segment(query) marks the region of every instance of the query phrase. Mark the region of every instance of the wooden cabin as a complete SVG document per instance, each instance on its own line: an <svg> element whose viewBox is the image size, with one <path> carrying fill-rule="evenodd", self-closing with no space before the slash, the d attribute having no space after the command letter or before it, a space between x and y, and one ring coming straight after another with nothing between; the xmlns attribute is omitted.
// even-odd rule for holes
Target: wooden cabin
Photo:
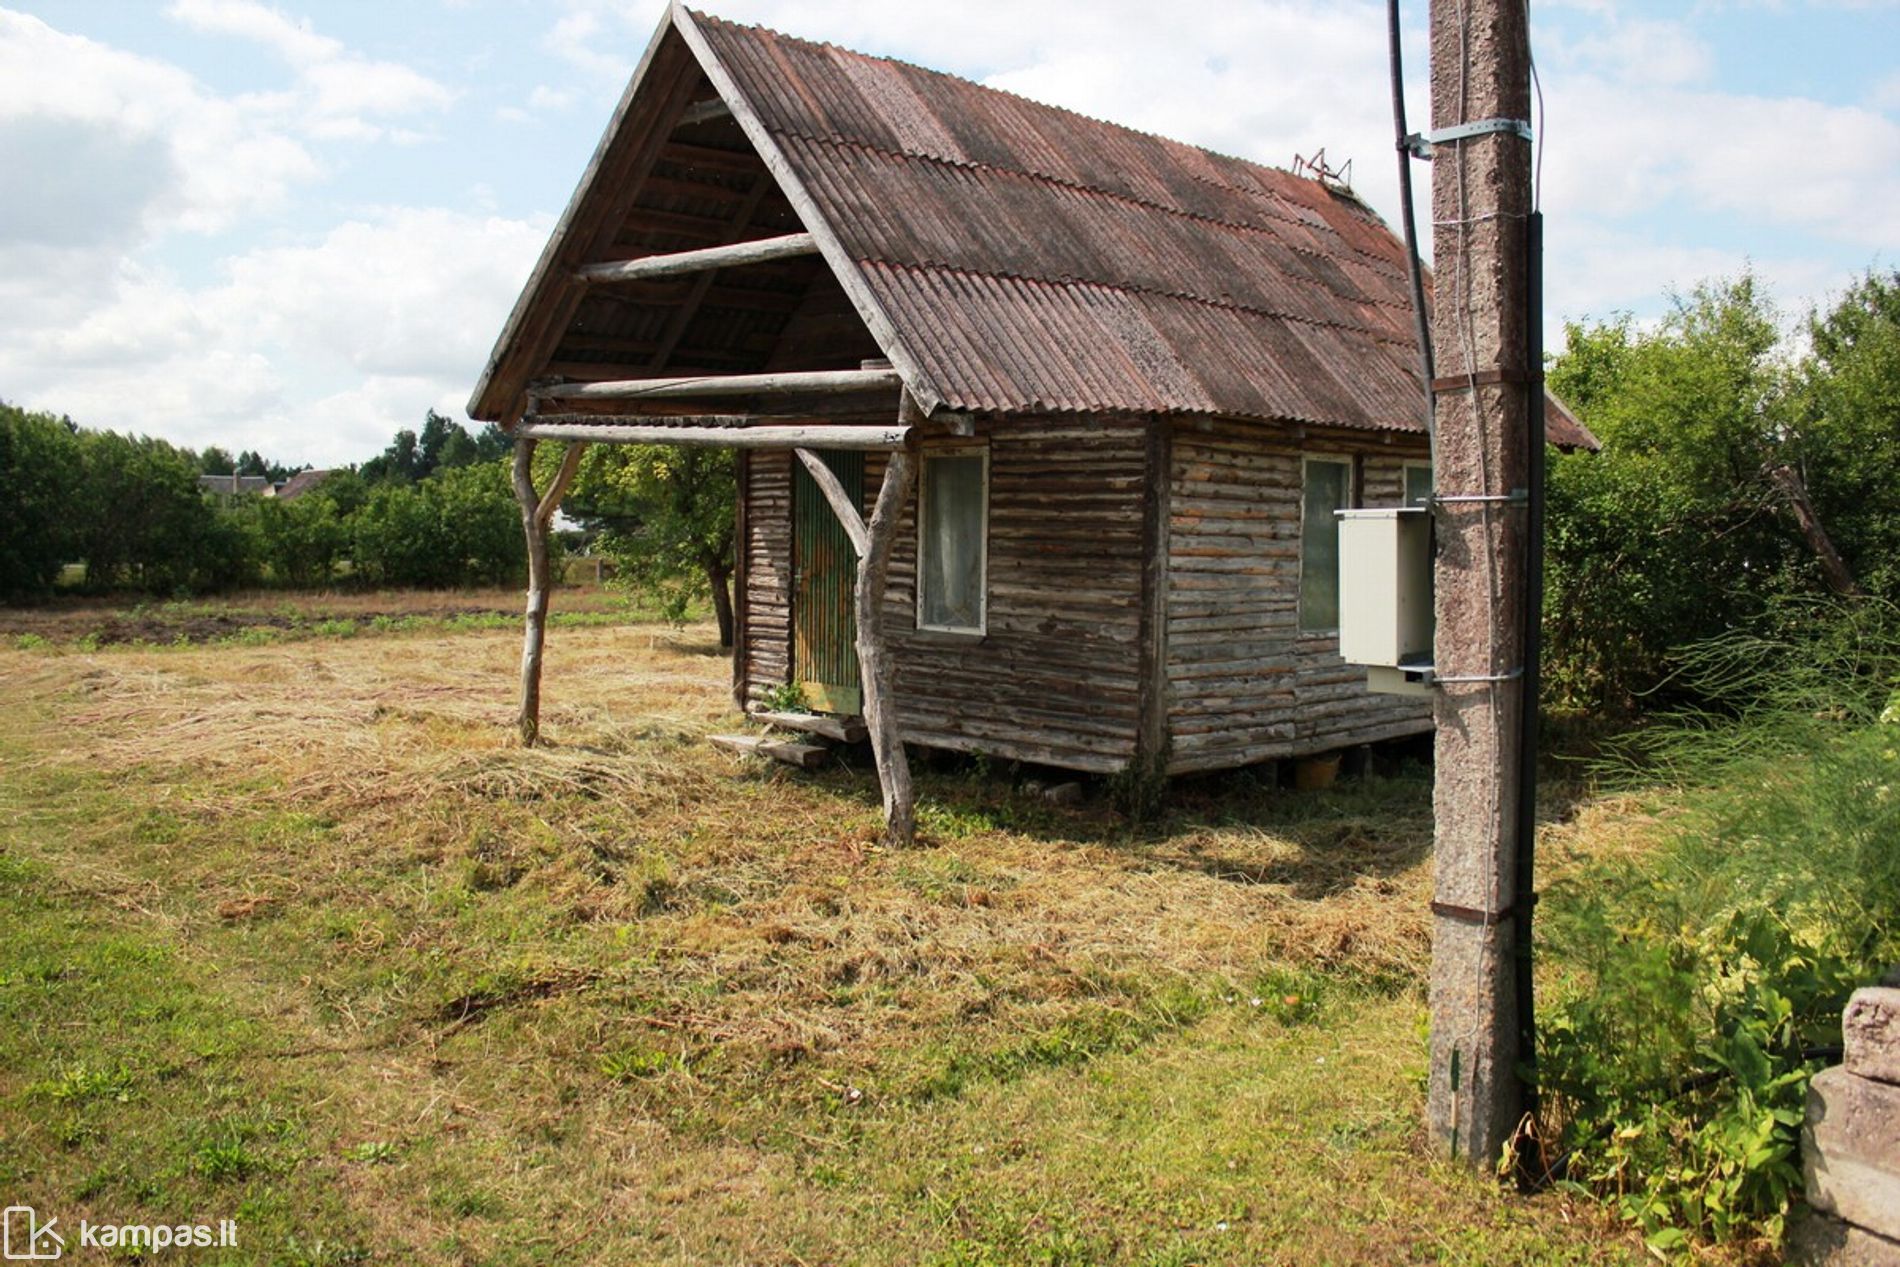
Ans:
<svg viewBox="0 0 1900 1267"><path fill-rule="evenodd" d="M734 699L755 710L796 684L809 708L849 715L865 706L859 615L869 615L888 661L888 711L903 742L1091 771L1209 771L1429 731L1429 701L1367 692L1364 672L1337 656L1338 509L1424 498L1432 485L1404 245L1347 189L1059 110L950 76L677 9L662 22L497 346L468 412L512 427L524 441L725 443L740 449ZM1576 419L1554 406L1545 413L1553 442L1591 443ZM853 602L862 576L873 576L874 607ZM893 493L884 523L872 512L883 488Z"/></svg>

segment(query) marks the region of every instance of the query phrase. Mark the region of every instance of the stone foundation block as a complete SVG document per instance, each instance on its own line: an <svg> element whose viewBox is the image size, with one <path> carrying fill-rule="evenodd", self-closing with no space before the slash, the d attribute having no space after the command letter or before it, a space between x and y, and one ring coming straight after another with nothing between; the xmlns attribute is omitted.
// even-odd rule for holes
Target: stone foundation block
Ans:
<svg viewBox="0 0 1900 1267"><path fill-rule="evenodd" d="M1900 1243L1854 1226L1832 1215L1815 1213L1791 1226L1787 1240L1785 1261L1795 1267L1900 1267Z"/></svg>
<svg viewBox="0 0 1900 1267"><path fill-rule="evenodd" d="M1803 1159L1808 1201L1815 1208L1891 1240L1900 1241L1900 1087L1856 1076L1837 1066L1820 1072L1811 1082L1803 1138Z"/></svg>
<svg viewBox="0 0 1900 1267"><path fill-rule="evenodd" d="M1859 1077L1900 1085L1900 988L1868 988L1857 991L1851 998L1842 1017L1845 1049L1843 1067Z"/></svg>

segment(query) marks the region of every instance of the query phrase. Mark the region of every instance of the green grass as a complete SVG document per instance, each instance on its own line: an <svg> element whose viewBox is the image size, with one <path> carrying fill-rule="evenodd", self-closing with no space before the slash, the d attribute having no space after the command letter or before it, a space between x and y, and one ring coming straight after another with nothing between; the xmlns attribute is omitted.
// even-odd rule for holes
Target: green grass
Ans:
<svg viewBox="0 0 1900 1267"><path fill-rule="evenodd" d="M1139 829L1102 807L1065 810L966 771L920 771L926 839L912 851L879 848L874 787L861 769L807 776L750 764L693 741L730 718L723 665L694 630L675 640L611 626L574 629L551 645L544 750L509 747L513 630L419 631L398 659L359 634L295 644L58 654L0 649L16 700L0 730L0 1191L64 1220L240 1219L242 1263L783 1262L892 1263L1631 1262L1633 1242L1588 1207L1513 1196L1420 1152L1427 782L1410 775L1298 796L1258 787L1193 792L1169 821Z"/></svg>

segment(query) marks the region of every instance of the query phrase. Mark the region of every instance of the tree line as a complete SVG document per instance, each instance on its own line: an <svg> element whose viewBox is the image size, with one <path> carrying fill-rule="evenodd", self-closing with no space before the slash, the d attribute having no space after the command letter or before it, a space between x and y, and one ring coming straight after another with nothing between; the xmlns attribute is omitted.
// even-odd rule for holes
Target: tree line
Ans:
<svg viewBox="0 0 1900 1267"><path fill-rule="evenodd" d="M256 475L280 482L296 472L253 451L234 457L219 447L195 451L156 438L81 427L68 418L0 404L0 594L13 599L47 595L63 583L89 591L134 590L163 595L213 592L263 583L312 587L339 582L388 586L447 586L513 582L526 566L519 519L506 468L507 438L494 427L476 435L431 410L420 433L402 429L383 453L355 467L334 470L301 497L220 496L201 485L200 475Z"/></svg>

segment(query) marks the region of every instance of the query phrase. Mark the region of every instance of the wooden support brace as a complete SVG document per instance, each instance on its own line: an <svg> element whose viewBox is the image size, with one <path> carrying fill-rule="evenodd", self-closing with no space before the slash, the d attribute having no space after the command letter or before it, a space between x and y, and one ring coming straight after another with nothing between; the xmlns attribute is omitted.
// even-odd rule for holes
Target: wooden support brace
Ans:
<svg viewBox="0 0 1900 1267"><path fill-rule="evenodd" d="M912 483L912 457L906 449L891 453L867 529L867 547L860 557L855 586L856 644L862 678L864 711L880 780L887 841L898 846L914 843L916 823L914 788L895 710L893 667L883 633L884 595L897 526Z"/></svg>
<svg viewBox="0 0 1900 1267"><path fill-rule="evenodd" d="M825 496L851 542L860 561L869 553L868 532L858 508L853 502L836 475L812 450L798 447L794 452Z"/></svg>
<svg viewBox="0 0 1900 1267"><path fill-rule="evenodd" d="M517 439L512 469L512 481L521 511L528 556L529 583L524 620L524 637L517 729L524 747L533 747L538 743L540 686L547 614L552 582L547 528L577 470L585 445L577 442L569 444L560 469L545 495L537 494L533 481L533 458L538 442L532 437Z"/></svg>

